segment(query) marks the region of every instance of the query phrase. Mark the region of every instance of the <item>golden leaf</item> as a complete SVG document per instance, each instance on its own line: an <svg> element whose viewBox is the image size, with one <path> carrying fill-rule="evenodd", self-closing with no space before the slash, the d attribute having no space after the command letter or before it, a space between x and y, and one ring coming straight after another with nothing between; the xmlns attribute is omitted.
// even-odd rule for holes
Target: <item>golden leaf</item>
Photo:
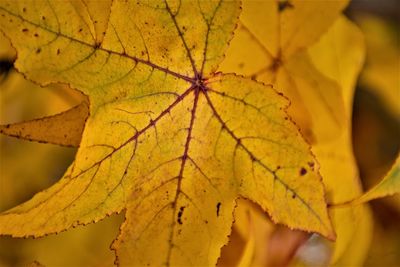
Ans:
<svg viewBox="0 0 400 267"><path fill-rule="evenodd" d="M317 232L332 239L334 235L327 212L323 187L311 153L296 127L284 112L289 102L266 85L232 74L215 73L236 25L241 5L236 1L203 2L181 1L113 2L107 29L101 44L95 39L90 13L68 2L39 2L32 6L29 1L1 1L0 6L0 27L11 39L18 52L16 67L29 78L43 85L53 82L65 82L89 96L90 112L75 161L60 181L23 204L0 214L0 233L16 236L40 236L61 231L78 224L85 224L103 219L106 215L126 210L126 218L117 241L113 244L119 265L211 265L216 263L220 248L226 243L232 222L232 213L236 197L242 196L252 200L268 211L274 220L292 227Z"/></svg>
<svg viewBox="0 0 400 267"><path fill-rule="evenodd" d="M276 89L284 93L291 101L291 105L288 110L290 115L300 127L306 138L313 143L324 141L334 138L341 132L346 123L346 119L340 86L334 81L321 74L312 64L306 51L333 23L346 5L348 1L282 1L244 1L243 10L240 19L240 23L227 53L226 59L219 68L225 72L235 72L268 83L272 83Z"/></svg>
<svg viewBox="0 0 400 267"><path fill-rule="evenodd" d="M342 15L320 40L308 50L314 65L327 77L334 80L340 85L345 105L346 119L346 125L342 134L329 142L314 145L313 150L321 166L321 172L327 192L328 202L345 201L360 195L362 191L357 167L353 153L351 137L351 120L354 90L358 75L363 65L365 54L365 45L363 35L357 27ZM334 252L329 263L333 266L360 266L365 259L372 237L372 219L370 209L364 205L359 207L331 208L330 211L337 236L336 242L331 244Z"/></svg>

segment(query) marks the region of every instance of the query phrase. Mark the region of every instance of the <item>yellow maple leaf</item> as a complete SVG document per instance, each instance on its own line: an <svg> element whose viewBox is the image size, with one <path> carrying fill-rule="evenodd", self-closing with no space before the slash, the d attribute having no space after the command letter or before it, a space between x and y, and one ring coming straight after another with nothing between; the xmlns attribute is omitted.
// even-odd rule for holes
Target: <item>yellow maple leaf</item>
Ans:
<svg viewBox="0 0 400 267"><path fill-rule="evenodd" d="M236 197L242 196L252 200L269 212L274 220L292 227L320 233L332 239L334 235L327 212L323 187L312 154L295 126L284 112L289 102L268 86L233 74L216 73L237 22L241 4L235 1L203 2L181 1L113 2L106 32L99 43L89 5L77 1L67 2L39 2L32 6L29 1L1 1L0 6L0 27L12 41L18 52L16 67L30 79L44 85L54 82L65 82L89 96L90 112L75 161L60 181L48 189L34 196L31 200L0 215L0 233L16 236L40 236L61 231L78 224L85 224L102 219L107 215L127 209L118 240L113 244L119 265L139 264L162 265L215 265L221 247L226 243L232 222L232 213Z"/></svg>
<svg viewBox="0 0 400 267"><path fill-rule="evenodd" d="M316 42L320 37L332 24L349 1L338 1L244 1L243 10L238 28L227 52L226 59L219 68L227 73L233 71L264 82L273 84L276 89L282 92L291 100L292 104L289 108L289 113L300 127L306 138L312 143L319 142L335 138L346 124L346 120L340 86L334 81L321 74L310 61L306 49Z"/></svg>
<svg viewBox="0 0 400 267"><path fill-rule="evenodd" d="M222 64L226 71L231 69L250 76L257 69L263 69L256 78L261 80L273 82L285 92L293 89L295 84L290 82L290 75L296 76L298 90L308 90L300 94L307 98L292 95L292 105L307 107L308 113L297 114L302 110L296 110L298 120L304 128L303 120L298 116L312 117L315 124L306 127L321 136L320 127L327 127L321 121L326 120L324 107L318 104L317 98L325 99L334 103L337 98L333 97L329 87L323 86L325 81L335 85L335 92L342 98L343 110L331 109L333 117L343 112L342 128L340 132L336 131L334 136L330 136L329 140L318 138L312 148L320 164L322 173L327 190L328 200L332 202L339 199L348 200L360 195L362 191L358 175L358 171L352 151L351 136L351 119L353 95L356 81L364 60L365 48L363 36L359 29L343 16L338 18L317 43L307 47L308 51L293 53L286 63L286 71L287 85L274 81L277 72L269 66L274 63L265 56L270 51L279 51L279 47L273 45L279 44L279 35L274 36L271 32L275 29L279 29L285 25L285 18L279 19L278 4L270 1L257 5L253 2L249 2L244 5L242 19L247 26L238 29L239 34L234 37L232 46L229 51L227 60ZM333 253L330 261L330 265L341 264L360 265L365 258L371 238L372 219L368 208L359 206L340 209L332 209L331 213L337 233L337 241L331 245ZM291 9L296 12L296 2L292 3ZM306 39L307 34L303 32L304 36L296 35L300 39ZM310 10L314 10L318 7L310 5ZM240 50L240 47L250 47L246 50ZM271 16L260 16L268 12ZM311 89L310 85L321 86ZM355 247L359 248L354 251L350 248ZM332 10L333 14L338 11ZM299 15L303 13L298 10ZM315 119L320 116L319 120Z"/></svg>

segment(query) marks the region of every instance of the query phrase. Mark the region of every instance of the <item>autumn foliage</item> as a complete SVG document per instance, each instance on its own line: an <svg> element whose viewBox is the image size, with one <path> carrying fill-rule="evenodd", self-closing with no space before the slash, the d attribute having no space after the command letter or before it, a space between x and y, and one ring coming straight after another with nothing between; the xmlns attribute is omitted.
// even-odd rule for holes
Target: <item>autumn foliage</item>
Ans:
<svg viewBox="0 0 400 267"><path fill-rule="evenodd" d="M4 1L0 1L0 28L15 50L7 48L7 56L15 57L14 68L27 79L43 87L53 86L69 103L54 104L54 109L22 122L0 124L0 133L30 141L78 148L73 160L60 179L48 183L29 200L1 206L0 234L13 237L41 237L66 231L72 233L71 228L91 229L91 222L107 230L96 248L101 256L119 266L313 266L318 265L361 266L366 258L373 231L371 211L365 202L400 192L399 160L380 174L381 181L364 194L353 150L352 127L353 97L359 75L365 62L366 46L364 33L342 13L349 1L190 1L110 1ZM375 81L381 93L399 96L399 89L387 83L381 87L372 69L361 77L368 85ZM328 251L318 263L310 261L306 245L315 240ZM72 265L109 265L71 251L77 256ZM398 106L389 100L390 112L398 119ZM82 242L85 237L76 237L67 242ZM40 259L34 258L29 262L40 266ZM15 156L7 156L6 161L16 161ZM35 164L47 168L40 159ZM112 241L110 252L105 246Z"/></svg>

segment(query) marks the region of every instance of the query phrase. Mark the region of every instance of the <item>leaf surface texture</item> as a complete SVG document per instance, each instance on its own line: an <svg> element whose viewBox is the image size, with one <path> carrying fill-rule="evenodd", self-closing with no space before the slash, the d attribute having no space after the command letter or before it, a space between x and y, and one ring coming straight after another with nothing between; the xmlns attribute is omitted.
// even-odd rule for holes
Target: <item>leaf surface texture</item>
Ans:
<svg viewBox="0 0 400 267"><path fill-rule="evenodd" d="M185 1L113 2L106 31L102 39L97 37L93 17L83 2L39 2L34 7L23 1L1 1L0 6L0 26L11 39L18 52L17 68L31 79L43 85L53 82L67 83L90 97L90 113L75 160L60 181L23 204L3 213L0 217L0 233L16 236L40 236L61 231L78 224L85 224L102 219L107 215L126 209L126 218L118 238L113 244L119 265L135 264L140 265L212 265L216 263L220 249L227 241L233 219L232 214L237 196L243 196L257 203L272 216L274 221L334 238L325 203L323 186L310 148L286 113L288 101L268 86L234 74L216 73L237 23L241 3L234 1Z"/></svg>

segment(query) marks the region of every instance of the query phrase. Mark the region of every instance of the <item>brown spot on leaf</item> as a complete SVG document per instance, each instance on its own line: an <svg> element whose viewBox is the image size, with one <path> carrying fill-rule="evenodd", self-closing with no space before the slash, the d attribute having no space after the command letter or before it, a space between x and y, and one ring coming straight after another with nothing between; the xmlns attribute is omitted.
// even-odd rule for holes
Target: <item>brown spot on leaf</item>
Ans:
<svg viewBox="0 0 400 267"><path fill-rule="evenodd" d="M288 0L283 0L285 1L279 1L278 4L278 8L279 12L283 12L286 9L291 8L289 9L294 8L293 4Z"/></svg>
<svg viewBox="0 0 400 267"><path fill-rule="evenodd" d="M221 204L219 201L216 206L216 210L217 218L219 215Z"/></svg>
<svg viewBox="0 0 400 267"><path fill-rule="evenodd" d="M307 171L303 166L300 170L300 175L303 176L307 173Z"/></svg>
<svg viewBox="0 0 400 267"><path fill-rule="evenodd" d="M178 216L177 221L179 224L182 224L182 215L185 208L185 206L181 206L178 212Z"/></svg>

